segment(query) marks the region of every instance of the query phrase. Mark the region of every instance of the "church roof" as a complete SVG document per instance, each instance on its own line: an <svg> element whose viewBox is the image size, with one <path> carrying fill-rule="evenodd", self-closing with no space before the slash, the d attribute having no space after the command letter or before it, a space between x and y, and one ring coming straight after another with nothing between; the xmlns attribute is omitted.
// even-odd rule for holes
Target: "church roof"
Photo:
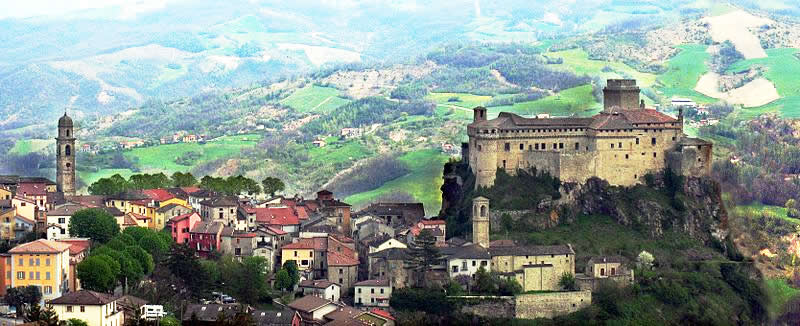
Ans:
<svg viewBox="0 0 800 326"><path fill-rule="evenodd" d="M58 127L73 127L73 122L71 118L66 113L59 119L58 123Z"/></svg>

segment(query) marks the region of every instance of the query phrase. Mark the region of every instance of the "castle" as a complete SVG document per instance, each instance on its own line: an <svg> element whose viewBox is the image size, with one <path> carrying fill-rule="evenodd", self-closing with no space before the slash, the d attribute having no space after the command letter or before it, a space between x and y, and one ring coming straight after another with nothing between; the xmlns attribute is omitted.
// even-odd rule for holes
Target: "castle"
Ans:
<svg viewBox="0 0 800 326"><path fill-rule="evenodd" d="M486 108L478 107L474 109L474 121L467 126L469 143L464 145L465 156L476 179L476 186L492 186L499 168L512 175L519 169L535 168L539 171L546 171L563 181L583 183L590 177L598 177L607 180L610 184L627 186L639 183L646 174L669 168L681 175L697 176L710 174L712 159L712 143L703 140L686 136L683 132L683 116L681 110L676 118L644 106L644 101L639 99L639 89L635 80L609 79L604 90L604 110L591 117L525 118L513 113L501 112L497 118L488 120Z"/></svg>

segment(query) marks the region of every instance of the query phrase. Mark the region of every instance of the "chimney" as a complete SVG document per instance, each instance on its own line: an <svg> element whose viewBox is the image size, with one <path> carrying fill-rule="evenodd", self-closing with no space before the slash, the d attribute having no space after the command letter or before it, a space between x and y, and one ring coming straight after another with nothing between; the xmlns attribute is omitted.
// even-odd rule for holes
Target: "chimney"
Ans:
<svg viewBox="0 0 800 326"><path fill-rule="evenodd" d="M640 109L645 109L645 101L642 99L640 102Z"/></svg>
<svg viewBox="0 0 800 326"><path fill-rule="evenodd" d="M487 120L487 109L484 107L481 106L473 108L474 116L473 122L478 122Z"/></svg>

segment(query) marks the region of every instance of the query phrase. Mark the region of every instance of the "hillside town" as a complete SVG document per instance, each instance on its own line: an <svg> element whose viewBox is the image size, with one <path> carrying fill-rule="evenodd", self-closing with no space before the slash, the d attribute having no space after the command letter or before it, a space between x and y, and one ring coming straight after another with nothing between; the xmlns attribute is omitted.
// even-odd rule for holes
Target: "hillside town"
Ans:
<svg viewBox="0 0 800 326"><path fill-rule="evenodd" d="M499 288L510 287L506 297L516 302L510 316L518 318L552 317L588 307L598 280L609 279L626 286L635 280L623 257L593 257L583 273L575 273L576 253L569 243L544 246L520 245L511 240L490 240L490 200L481 196L472 199L472 238L448 237L446 221L426 215L422 202L375 202L357 211L324 188L311 197L277 195L261 196L243 191L237 194L222 193L196 186L128 190L106 196L79 194L75 188L75 136L73 120L65 113L58 122L56 183L45 178L8 175L0 176L1 238L10 247L0 260L0 294L5 296L10 317L28 316L32 308L43 309L62 321L80 319L91 325L128 325L137 320L156 321L168 316L189 325L213 324L224 318L243 318L256 325L395 325L391 303L393 293L408 288L447 286L455 282L469 288L485 281L486 275L500 275ZM117 246L115 240L132 238L145 231L160 235L169 242L166 260L156 251L136 255L137 250L123 244L123 251L135 256L146 255L152 265L154 257L168 261L180 251L188 252L192 260L210 262L223 259L246 264L256 256L265 276L263 285L283 293L260 307L216 291L209 297L196 296L178 307L166 307L126 293L130 281L112 282L101 292L91 272L81 266ZM29 291L40 294L25 302L9 302L9 295ZM111 242L92 232L103 227L113 228ZM103 226L100 215L112 222ZM148 282L147 274L136 282ZM85 219L86 211L96 215Z"/></svg>

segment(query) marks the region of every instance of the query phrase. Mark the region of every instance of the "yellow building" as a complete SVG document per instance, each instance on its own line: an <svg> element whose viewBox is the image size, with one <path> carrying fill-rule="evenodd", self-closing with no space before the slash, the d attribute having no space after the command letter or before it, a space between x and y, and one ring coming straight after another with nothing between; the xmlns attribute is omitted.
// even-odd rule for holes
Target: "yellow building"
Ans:
<svg viewBox="0 0 800 326"><path fill-rule="evenodd" d="M16 287L33 285L39 287L45 301L57 298L67 291L69 287L68 281L69 267L69 244L48 240L41 239L16 246L9 251L12 259L11 272L11 287Z"/></svg>
<svg viewBox="0 0 800 326"><path fill-rule="evenodd" d="M91 326L119 326L124 324L124 313L122 307L118 305L118 298L108 294L85 290L68 293L49 302L52 306L58 316L58 320L79 319L84 321Z"/></svg>
<svg viewBox="0 0 800 326"><path fill-rule="evenodd" d="M0 200L10 200L14 195L10 190L0 187Z"/></svg>
<svg viewBox="0 0 800 326"><path fill-rule="evenodd" d="M189 213L193 211L191 207L188 206L188 204L184 205L173 202L162 206L156 209L155 224L155 229L160 231L160 230L164 229L166 222L170 220L171 218Z"/></svg>
<svg viewBox="0 0 800 326"><path fill-rule="evenodd" d="M0 209L0 222L2 222L0 229L0 238L4 240L11 240L15 238L15 234L14 230L15 224L16 209L12 207L5 207Z"/></svg>
<svg viewBox="0 0 800 326"><path fill-rule="evenodd" d="M300 271L308 271L312 269L314 265L314 250L315 246L314 239L304 238L297 242L285 245L281 249L281 267L288 261L295 261Z"/></svg>

